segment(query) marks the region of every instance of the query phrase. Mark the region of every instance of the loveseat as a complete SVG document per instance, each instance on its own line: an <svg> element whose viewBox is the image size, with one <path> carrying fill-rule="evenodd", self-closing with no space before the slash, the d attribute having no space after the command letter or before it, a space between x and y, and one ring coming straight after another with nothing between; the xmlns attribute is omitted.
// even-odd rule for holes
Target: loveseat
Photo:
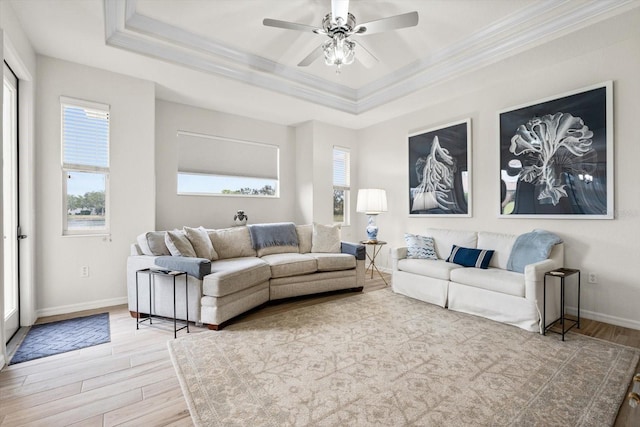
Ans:
<svg viewBox="0 0 640 427"><path fill-rule="evenodd" d="M564 258L564 247L560 240L548 246L548 255L539 257L544 259L528 264L522 261L523 245L517 244L517 253L512 253L519 236L508 234L440 229L426 229L423 238L432 238L433 248L418 248L417 255L408 256L410 247L406 246L391 248L392 268L392 288L394 292L454 310L480 316L522 328L529 331L543 332L542 322L544 273L563 266ZM494 251L486 268L468 267L447 261L455 247ZM546 296L546 325L559 318L559 286L552 286L548 282ZM535 239L543 234L539 229L530 234ZM511 265L519 258L520 267ZM430 256L424 252L434 251Z"/></svg>
<svg viewBox="0 0 640 427"><path fill-rule="evenodd" d="M290 223L279 223L211 230L186 227L182 230L146 232L137 237L137 242L131 245L131 253L127 261L128 306L132 315L149 313L149 286L139 285L138 309L136 309L136 272L146 268L164 268L175 269L176 262L196 261L207 270L187 275L189 320L205 324L211 329L219 329L229 320L249 310L274 300L340 290L362 291L364 283L365 248L361 245L340 241L339 228L317 224L297 225ZM172 277L155 276L151 299L152 311L155 315L173 317L174 304ZM184 286L176 286L176 318L185 320L187 314ZM138 280L144 284L149 284L147 275L138 274Z"/></svg>

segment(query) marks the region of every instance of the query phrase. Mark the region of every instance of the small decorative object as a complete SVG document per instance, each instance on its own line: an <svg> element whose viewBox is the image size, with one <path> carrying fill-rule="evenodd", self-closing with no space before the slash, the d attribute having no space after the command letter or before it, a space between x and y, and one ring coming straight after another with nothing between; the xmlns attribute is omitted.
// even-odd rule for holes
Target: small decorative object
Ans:
<svg viewBox="0 0 640 427"><path fill-rule="evenodd" d="M369 242L373 243L377 242L377 237L378 229L375 218L378 214L387 211L387 202L385 189L361 189L358 191L357 204L357 212L363 212L369 215L368 224L366 228L367 236Z"/></svg>
<svg viewBox="0 0 640 427"><path fill-rule="evenodd" d="M238 210L234 216L234 223L239 226L247 225L248 217L243 210Z"/></svg>

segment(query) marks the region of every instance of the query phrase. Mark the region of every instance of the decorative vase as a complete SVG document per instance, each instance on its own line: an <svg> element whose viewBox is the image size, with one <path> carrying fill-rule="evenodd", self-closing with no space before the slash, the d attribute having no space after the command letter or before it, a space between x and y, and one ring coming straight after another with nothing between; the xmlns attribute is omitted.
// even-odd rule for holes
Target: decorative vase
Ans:
<svg viewBox="0 0 640 427"><path fill-rule="evenodd" d="M369 215L368 224L366 228L367 235L369 243L370 242L377 242L378 227L376 223L376 215Z"/></svg>
<svg viewBox="0 0 640 427"><path fill-rule="evenodd" d="M239 226L247 225L246 224L248 220L248 217L243 210L238 210L234 216L234 223Z"/></svg>

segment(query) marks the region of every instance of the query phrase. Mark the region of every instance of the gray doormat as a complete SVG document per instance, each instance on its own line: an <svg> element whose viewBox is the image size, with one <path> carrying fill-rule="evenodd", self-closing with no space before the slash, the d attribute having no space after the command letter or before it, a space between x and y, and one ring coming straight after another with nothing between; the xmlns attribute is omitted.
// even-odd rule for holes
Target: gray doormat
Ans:
<svg viewBox="0 0 640 427"><path fill-rule="evenodd" d="M110 342L110 336L109 313L102 313L94 315L75 318L50 323L33 325L11 360L10 365L96 345Z"/></svg>

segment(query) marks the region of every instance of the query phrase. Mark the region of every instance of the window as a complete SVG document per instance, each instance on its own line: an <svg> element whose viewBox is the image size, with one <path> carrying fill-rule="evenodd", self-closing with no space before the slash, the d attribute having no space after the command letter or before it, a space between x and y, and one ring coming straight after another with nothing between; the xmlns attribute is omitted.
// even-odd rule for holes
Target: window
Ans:
<svg viewBox="0 0 640 427"><path fill-rule="evenodd" d="M178 160L177 193L181 195L209 195L269 197L279 197L279 148L273 145L257 142L225 138L216 136L183 131L178 131Z"/></svg>
<svg viewBox="0 0 640 427"><path fill-rule="evenodd" d="M349 225L350 220L349 215L350 183L350 153L348 149L339 147L333 147L333 221L340 224Z"/></svg>
<svg viewBox="0 0 640 427"><path fill-rule="evenodd" d="M85 234L104 234L109 232L109 200L108 196L109 180L109 106L65 97L61 97L62 123L62 162L64 210L63 231L64 235Z"/></svg>

